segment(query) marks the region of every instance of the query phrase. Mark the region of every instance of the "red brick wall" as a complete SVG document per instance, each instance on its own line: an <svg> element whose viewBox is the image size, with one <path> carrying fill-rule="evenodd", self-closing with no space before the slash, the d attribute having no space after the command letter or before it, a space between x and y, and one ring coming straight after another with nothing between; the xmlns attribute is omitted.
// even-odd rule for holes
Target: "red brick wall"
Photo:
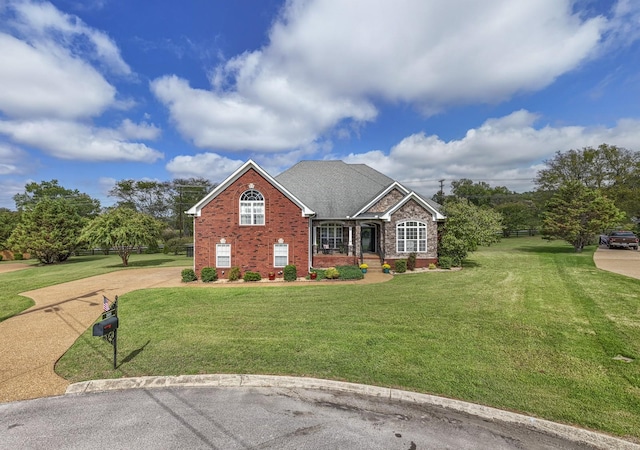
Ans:
<svg viewBox="0 0 640 450"><path fill-rule="evenodd" d="M247 271L259 272L264 279L270 271L279 272L284 268L274 268L274 246L281 238L289 247L289 264L295 264L298 274L306 274L309 267L309 219L302 216L302 210L253 169L250 169L202 209L200 217L195 217L195 236L194 259L195 270L199 277L202 267L216 267L216 246L223 238L231 247L231 266L238 266L243 274ZM240 213L239 206L240 196L248 189L250 184L254 184L253 189L260 191L265 199L265 225L240 225ZM229 268L218 268L218 275L222 278L228 278Z"/></svg>

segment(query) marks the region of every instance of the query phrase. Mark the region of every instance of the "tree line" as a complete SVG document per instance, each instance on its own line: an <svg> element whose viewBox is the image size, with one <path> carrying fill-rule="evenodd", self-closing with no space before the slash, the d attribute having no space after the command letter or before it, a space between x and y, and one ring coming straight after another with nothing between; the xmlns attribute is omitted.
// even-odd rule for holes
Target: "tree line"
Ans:
<svg viewBox="0 0 640 450"><path fill-rule="evenodd" d="M594 241L598 235L614 228L621 228L639 231L640 215L640 153L612 145L603 144L596 148L588 147L555 153L553 157L544 161L544 168L539 171L534 180L535 190L523 193L516 193L503 186L492 187L485 182L477 182L467 179L452 181L451 195L445 196L440 192L434 195L433 199L444 205L445 215L449 203L463 201L475 207L499 213L501 231L505 237L518 230L529 230L539 232L545 237L562 239L572 244L577 252Z"/></svg>
<svg viewBox="0 0 640 450"><path fill-rule="evenodd" d="M455 265L460 265L466 256L480 245L489 245L516 230L535 230L547 237L565 239L579 251L607 229L618 227L637 230L640 216L640 154L614 145L603 144L596 148L589 147L557 153L546 161L534 180L536 190L519 194L503 186L495 186L465 178L453 181L451 195L435 194L432 199L442 204L447 220L439 231L439 256L449 256ZM0 250L8 249L32 254L45 264L63 261L83 246L118 250L125 265L132 250L141 246L157 246L160 241L173 252L191 241L192 221L183 213L216 187L214 183L202 178L188 178L163 182L127 179L118 181L108 194L115 199L115 206L102 208L99 201L82 192L65 188L55 180L26 184L24 192L14 196L16 211L0 208Z"/></svg>
<svg viewBox="0 0 640 450"><path fill-rule="evenodd" d="M159 243L163 243L166 249L175 253L191 242L192 222L183 212L196 203L216 186L204 178L189 178L163 182L125 179L117 182L108 194L116 200L112 207L102 208L99 201L82 192L65 188L56 180L27 183L25 191L14 196L16 211L0 208L0 250L11 250L15 253L29 253L45 264L65 261L72 254L82 248L100 248L106 253L115 248L126 266L130 254L142 246L157 248Z"/></svg>

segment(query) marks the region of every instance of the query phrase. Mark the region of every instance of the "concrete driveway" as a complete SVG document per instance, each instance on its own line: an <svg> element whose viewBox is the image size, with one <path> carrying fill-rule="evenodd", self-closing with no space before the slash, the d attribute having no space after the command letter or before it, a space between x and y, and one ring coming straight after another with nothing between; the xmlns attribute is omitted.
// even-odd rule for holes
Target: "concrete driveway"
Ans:
<svg viewBox="0 0 640 450"><path fill-rule="evenodd" d="M594 254L594 264L600 269L639 279L640 279L640 251L625 249L609 249L605 246L600 246Z"/></svg>

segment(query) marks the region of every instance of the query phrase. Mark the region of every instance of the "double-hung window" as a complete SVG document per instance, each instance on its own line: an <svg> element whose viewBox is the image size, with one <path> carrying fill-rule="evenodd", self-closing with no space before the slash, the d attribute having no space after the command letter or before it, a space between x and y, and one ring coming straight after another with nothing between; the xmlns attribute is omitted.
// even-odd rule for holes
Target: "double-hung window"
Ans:
<svg viewBox="0 0 640 450"><path fill-rule="evenodd" d="M397 250L399 253L412 252L426 252L427 246L427 227L425 223L418 221L405 221L397 224L396 230Z"/></svg>
<svg viewBox="0 0 640 450"><path fill-rule="evenodd" d="M288 244L277 243L279 244L274 244L274 267L284 267L288 264L289 256L289 248Z"/></svg>
<svg viewBox="0 0 640 450"><path fill-rule="evenodd" d="M231 244L216 244L216 267L221 268L231 268Z"/></svg>
<svg viewBox="0 0 640 450"><path fill-rule="evenodd" d="M265 204L263 195L258 191L253 189L249 189L242 194L240 198L240 225L265 225Z"/></svg>

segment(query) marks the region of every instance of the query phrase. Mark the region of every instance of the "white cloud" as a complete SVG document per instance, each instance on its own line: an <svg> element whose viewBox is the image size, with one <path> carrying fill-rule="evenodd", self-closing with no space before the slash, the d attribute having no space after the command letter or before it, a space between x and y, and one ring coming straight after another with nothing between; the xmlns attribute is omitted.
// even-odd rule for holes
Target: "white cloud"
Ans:
<svg viewBox="0 0 640 450"><path fill-rule="evenodd" d="M115 98L115 89L89 64L55 48L49 47L35 47L10 35L0 32L0 104L0 110L11 117L48 117L69 118L88 117L98 115L113 103Z"/></svg>
<svg viewBox="0 0 640 450"><path fill-rule="evenodd" d="M599 17L582 20L572 13L570 0L492 0L480 2L441 0L437 1L401 0L391 3L385 0L365 0L345 2L338 0L319 0L303 2L293 2L271 32L271 43L264 53L286 67L287 72L297 73L314 83L328 84L340 92L367 95L381 95L392 101L400 100L422 104L430 108L456 103L500 101L522 90L536 90L549 84L558 76L575 67L595 49L605 25L605 18Z"/></svg>
<svg viewBox="0 0 640 450"><path fill-rule="evenodd" d="M43 120L5 121L0 120L0 133L8 135L12 140L27 146L38 148L57 158L85 161L127 161L152 163L164 157L162 153L141 143L128 142L123 134L119 130L95 127L71 121L41 119Z"/></svg>
<svg viewBox="0 0 640 450"><path fill-rule="evenodd" d="M349 163L365 163L420 192L434 194L439 186L438 180L445 179L447 187L454 179L469 178L475 181L485 181L494 186L503 185L513 190L522 191L533 189L533 180L545 160L553 157L556 151L563 151L606 143L634 150L640 150L640 120L626 119L619 121L615 127L580 127L572 126L556 127L549 125L536 128L535 124L541 119L524 109L503 117L486 120L481 126L468 130L463 139L444 141L437 136L419 133L406 137L386 153L380 150L350 155L343 160Z"/></svg>
<svg viewBox="0 0 640 450"><path fill-rule="evenodd" d="M134 104L132 100L116 99L116 89L103 75L103 71L132 79L131 69L121 57L119 48L109 36L101 31L87 26L79 17L63 13L49 2L34 2L27 0L8 0L0 4L0 112L12 118L45 118L84 119L98 116L110 108L125 109Z"/></svg>
<svg viewBox="0 0 640 450"><path fill-rule="evenodd" d="M359 124L374 120L377 113L374 101L405 102L432 113L456 104L503 101L520 92L538 90L550 84L559 76L574 69L593 55L608 24L603 16L583 18L572 12L573 1L567 0L488 0L480 2L441 0L400 0L393 2L386 0L291 0L286 3L282 13L270 31L268 45L261 49L239 55L215 69L211 80L212 90L191 88L187 81L173 76L162 77L151 83L152 92L167 106L179 131L199 147L235 150L284 151L322 139L335 127L353 122Z"/></svg>
<svg viewBox="0 0 640 450"><path fill-rule="evenodd" d="M179 131L197 146L205 148L223 148L230 151L253 150L272 152L308 145L318 137L318 133L331 127L346 114L359 121L371 120L376 112L370 104L345 99L328 102L312 90L294 89L284 80L269 79L269 86L257 86L256 102L236 92L222 93L191 88L186 81L175 76L167 76L152 81L151 88L156 97L167 106Z"/></svg>
<svg viewBox="0 0 640 450"><path fill-rule="evenodd" d="M27 153L21 149L11 145L1 142L0 143L0 175L13 175L24 174L27 170L28 166L27 161Z"/></svg>
<svg viewBox="0 0 640 450"><path fill-rule="evenodd" d="M45 43L49 45L54 42L59 46L76 56L95 60L114 73L122 75L131 75L131 69L122 58L116 44L103 32L87 26L79 17L61 12L55 6L48 2L34 2L27 0L16 0L8 2L9 7L16 12L17 20L14 25L24 36L26 40L37 46Z"/></svg>
<svg viewBox="0 0 640 450"><path fill-rule="evenodd" d="M245 162L241 160L233 160L214 153L203 153L192 156L186 155L176 157L167 163L166 168L172 174L174 178L182 178L201 177L215 182L219 182L226 178Z"/></svg>
<svg viewBox="0 0 640 450"><path fill-rule="evenodd" d="M130 139L151 140L155 140L161 135L161 130L153 124L151 124L144 122L137 124L128 119L124 119L118 129L123 138Z"/></svg>

